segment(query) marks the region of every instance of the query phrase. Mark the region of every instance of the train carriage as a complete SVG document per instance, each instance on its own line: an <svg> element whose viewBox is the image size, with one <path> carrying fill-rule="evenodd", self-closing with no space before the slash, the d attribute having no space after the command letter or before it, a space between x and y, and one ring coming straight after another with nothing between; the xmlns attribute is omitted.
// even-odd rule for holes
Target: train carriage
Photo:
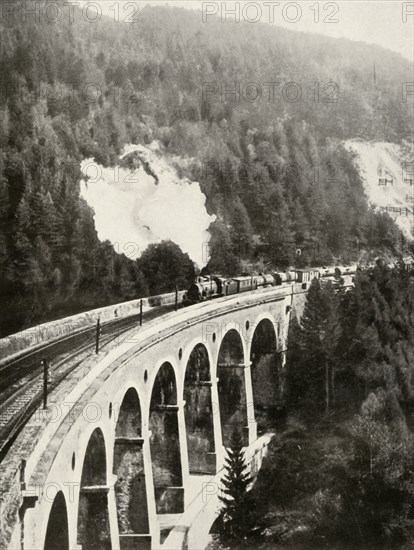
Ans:
<svg viewBox="0 0 414 550"><path fill-rule="evenodd" d="M270 274L261 274L259 275L254 277L257 287L263 287L274 286L275 282L275 281L274 277Z"/></svg>
<svg viewBox="0 0 414 550"><path fill-rule="evenodd" d="M242 277L238 277L231 279L237 283L237 292L240 293L255 290L257 287L257 282L256 282L254 277L252 276L246 276Z"/></svg>
<svg viewBox="0 0 414 550"><path fill-rule="evenodd" d="M219 289L220 295L223 296L233 295L238 293L238 286L237 282L231 279L223 278L224 277L219 277L217 278Z"/></svg>
<svg viewBox="0 0 414 550"><path fill-rule="evenodd" d="M277 272L273 273L274 280L276 285L282 285L280 284L295 282L297 277L296 272L297 271L286 271L284 272Z"/></svg>
<svg viewBox="0 0 414 550"><path fill-rule="evenodd" d="M296 282L301 284L302 289L306 290L314 278L319 279L321 275L319 270L315 268L311 268L309 269L300 269L296 270Z"/></svg>

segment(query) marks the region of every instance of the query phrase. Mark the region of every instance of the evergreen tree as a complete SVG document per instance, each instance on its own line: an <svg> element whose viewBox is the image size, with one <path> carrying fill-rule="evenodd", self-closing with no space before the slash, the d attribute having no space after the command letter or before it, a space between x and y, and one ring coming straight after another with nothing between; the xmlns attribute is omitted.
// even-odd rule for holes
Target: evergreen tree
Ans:
<svg viewBox="0 0 414 550"><path fill-rule="evenodd" d="M234 249L229 232L229 231L223 223L219 221L215 221L212 225L210 229L212 236L209 245L209 252L211 257L207 267L209 273L218 274L225 276L235 276L240 275L240 257L238 254L239 251Z"/></svg>
<svg viewBox="0 0 414 550"><path fill-rule="evenodd" d="M414 470L414 437L407 427L400 412L399 417L390 420L390 409L396 410L393 402L394 396L381 391L376 394L371 393L363 404L348 433L347 454L340 453L331 461L335 474L336 490L340 495L341 505L329 528L334 530L335 542L339 539L352 545L362 543L367 547L394 547L411 538L413 526Z"/></svg>
<svg viewBox="0 0 414 550"><path fill-rule="evenodd" d="M339 335L336 298L331 282L322 286L320 280L314 279L311 284L307 296L304 310L300 323L300 327L291 327L296 333L296 342L292 351L289 356L289 376L291 397L296 403L314 407L319 410L324 406L325 412L329 411L335 396L335 384L336 364L335 359L337 342Z"/></svg>
<svg viewBox="0 0 414 550"><path fill-rule="evenodd" d="M222 491L223 495L218 496L223 505L221 518L222 522L222 532L225 537L236 539L244 539L250 534L255 524L254 507L254 502L249 491L249 487L252 481L250 475L246 473L247 466L245 460L243 446L242 437L239 431L235 428L231 438L230 447L227 451L228 455L225 461L225 467L226 473L222 481L224 487Z"/></svg>
<svg viewBox="0 0 414 550"><path fill-rule="evenodd" d="M234 204L231 220L232 224L232 240L240 256L248 257L252 247L252 236L253 232L251 223L246 209L240 199L237 199Z"/></svg>
<svg viewBox="0 0 414 550"><path fill-rule="evenodd" d="M296 244L301 247L303 243L308 237L309 227L305 214L303 207L299 199L294 200L293 216L292 214L293 222L293 230L295 237Z"/></svg>
<svg viewBox="0 0 414 550"><path fill-rule="evenodd" d="M280 269L288 267L293 264L295 245L294 234L291 228L292 226L289 212L287 208L284 207L277 212L271 215L269 226L268 240L271 250L271 256L275 266Z"/></svg>

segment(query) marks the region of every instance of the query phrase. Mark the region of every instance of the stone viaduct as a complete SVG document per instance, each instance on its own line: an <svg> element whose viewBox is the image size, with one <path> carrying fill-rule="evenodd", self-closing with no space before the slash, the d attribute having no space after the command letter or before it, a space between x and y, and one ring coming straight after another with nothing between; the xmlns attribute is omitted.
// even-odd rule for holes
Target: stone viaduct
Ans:
<svg viewBox="0 0 414 550"><path fill-rule="evenodd" d="M5 549L46 550L129 550L167 548L203 548L200 530L192 540L191 525L196 525L207 534L217 513L217 498L213 480L219 479L229 439L234 429L239 429L250 452L253 473L260 467L275 415L283 397L285 354L292 306L304 300L304 291L297 285L285 285L216 300L171 313L133 332L111 349L90 359L87 369L75 370L50 397L46 418L35 415L15 442L16 452L11 451L10 462L30 444L32 449L18 470L12 470L7 456L0 473L9 472L7 484L8 496L1 511L3 533L7 532ZM209 497L216 498L214 512L208 511ZM185 527L183 517L191 511L191 519Z"/></svg>

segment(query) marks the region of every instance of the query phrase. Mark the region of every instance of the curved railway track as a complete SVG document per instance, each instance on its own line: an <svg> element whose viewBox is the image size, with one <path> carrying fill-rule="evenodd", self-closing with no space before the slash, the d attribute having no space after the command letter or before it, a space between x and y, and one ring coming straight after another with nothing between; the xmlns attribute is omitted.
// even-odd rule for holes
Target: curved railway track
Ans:
<svg viewBox="0 0 414 550"><path fill-rule="evenodd" d="M90 350L94 353L95 349L96 325L77 331L77 332L23 353L19 357L4 361L0 366L0 463L4 458L11 445L30 417L41 404L43 399L43 373L42 360L47 360L49 365L48 388L49 393L54 389L86 358L81 355ZM109 321L101 325L99 350L103 349L125 332L129 330L139 322L139 314L128 317ZM174 305L157 307L143 314L143 320L150 320L174 310Z"/></svg>
<svg viewBox="0 0 414 550"><path fill-rule="evenodd" d="M86 358L81 355L88 350L95 351L96 324L76 332L35 348L10 359L6 359L0 362L0 463L4 458L11 445L30 417L42 403L43 397L43 373L42 360L47 360L49 365L48 392L52 391ZM100 335L100 349L102 349L114 340L137 324L140 316L136 314L125 318L116 319L102 324ZM143 314L143 320L150 320L174 310L174 305L155 306Z"/></svg>

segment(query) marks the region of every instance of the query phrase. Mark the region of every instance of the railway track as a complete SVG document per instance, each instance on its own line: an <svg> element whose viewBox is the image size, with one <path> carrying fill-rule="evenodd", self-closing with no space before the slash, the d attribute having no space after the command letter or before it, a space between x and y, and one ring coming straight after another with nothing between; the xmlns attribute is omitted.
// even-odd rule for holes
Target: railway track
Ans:
<svg viewBox="0 0 414 550"><path fill-rule="evenodd" d="M86 358L81 355L88 351L95 352L96 325L94 325L58 340L39 347L9 361L4 361L0 368L0 463L4 458L11 445L26 423L42 402L43 398L43 360L48 361L48 392L54 389ZM101 325L99 350L103 349L125 332L136 326L139 321L139 315L134 315L129 317L106 322ZM148 321L174 310L174 305L157 307L143 314L143 321Z"/></svg>
<svg viewBox="0 0 414 550"><path fill-rule="evenodd" d="M54 389L86 358L80 356L87 351L95 352L96 324L27 352L21 354L18 358L6 359L0 363L0 463L15 439L30 417L42 403L43 395L43 370L42 361L46 360L49 365L48 392ZM100 350L138 323L140 314L128 317L109 321L101 325L100 341ZM143 320L151 320L175 309L173 305L155 307L149 311L143 314Z"/></svg>

